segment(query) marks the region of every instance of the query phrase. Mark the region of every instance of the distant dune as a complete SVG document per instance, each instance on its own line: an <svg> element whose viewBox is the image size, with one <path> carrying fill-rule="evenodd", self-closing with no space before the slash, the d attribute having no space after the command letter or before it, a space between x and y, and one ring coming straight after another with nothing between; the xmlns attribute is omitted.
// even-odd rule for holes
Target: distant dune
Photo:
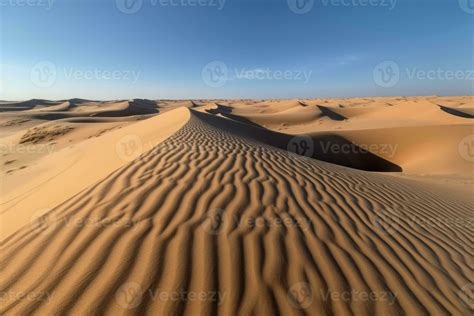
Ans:
<svg viewBox="0 0 474 316"><path fill-rule="evenodd" d="M281 100L123 100L104 102L81 100L7 102L0 104L2 194L0 202L1 288L0 314L10 315L147 315L468 315L472 313L473 195L473 119L442 108L440 104L460 112L473 107L471 97L394 97L388 98Z"/></svg>

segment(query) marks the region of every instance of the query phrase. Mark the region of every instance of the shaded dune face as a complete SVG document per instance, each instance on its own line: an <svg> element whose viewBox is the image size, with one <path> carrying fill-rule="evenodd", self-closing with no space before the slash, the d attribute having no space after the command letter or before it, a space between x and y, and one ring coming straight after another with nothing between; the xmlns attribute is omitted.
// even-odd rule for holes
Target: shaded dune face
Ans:
<svg viewBox="0 0 474 316"><path fill-rule="evenodd" d="M473 119L474 117L474 112L473 108L460 109L456 109L444 106L440 106L440 109L445 112L453 115L465 118Z"/></svg>
<svg viewBox="0 0 474 316"><path fill-rule="evenodd" d="M217 109L211 109L206 111L211 114L219 114L232 120L224 120L218 117L207 117L206 120L211 124L219 128L225 129L230 128L236 133L273 146L284 150L288 150L315 159L356 169L368 171L389 172L398 172L403 171L401 167L360 147L343 137L339 135L328 133L321 133L311 137L311 150L306 153L302 149L294 135L290 135L272 131L262 128L257 124L241 116L231 114L231 107L219 105ZM333 148L352 148L348 153L342 153L331 150ZM195 112L195 116L202 117L206 115L199 112ZM237 123L237 122L245 124L246 126ZM294 149L291 145L295 145Z"/></svg>
<svg viewBox="0 0 474 316"><path fill-rule="evenodd" d="M0 308L1 314L40 314L221 315L372 315L422 315L469 314L472 310L462 293L472 280L472 232L467 225L456 226L436 224L453 218L468 220L473 206L443 198L401 180L342 167L291 154L252 138L252 130L236 131L228 121L226 130L218 127L219 121L204 114L193 113L188 123L178 132L151 150L52 210L37 223L24 227L2 242L0 289L5 292L47 293L43 300L16 300L7 295ZM170 293L194 293L197 297L170 296ZM421 218L436 218L436 223L422 223Z"/></svg>

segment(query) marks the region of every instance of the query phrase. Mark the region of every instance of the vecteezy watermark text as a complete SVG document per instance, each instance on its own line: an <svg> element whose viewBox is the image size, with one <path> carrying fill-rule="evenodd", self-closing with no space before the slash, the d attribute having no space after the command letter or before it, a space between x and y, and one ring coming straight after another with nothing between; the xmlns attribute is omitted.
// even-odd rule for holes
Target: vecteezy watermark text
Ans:
<svg viewBox="0 0 474 316"><path fill-rule="evenodd" d="M405 75L407 79L413 81L413 80L450 81L454 80L461 81L474 81L474 69L444 69L440 67L429 69L412 68L408 67L403 68L397 63L393 61L385 61L380 63L374 68L373 75L374 82L379 86L385 88L391 88L396 86L399 82L402 75Z"/></svg>
<svg viewBox="0 0 474 316"><path fill-rule="evenodd" d="M5 154L51 154L55 149L55 145L53 144L4 144L0 143L0 154L4 155Z"/></svg>
<svg viewBox="0 0 474 316"><path fill-rule="evenodd" d="M145 295L147 295L151 301L172 302L182 302L205 301L216 302L220 306L224 301L227 293L220 291L191 291L180 289L169 291L156 291L152 289L144 290L140 284L135 282L127 282L118 289L116 293L116 301L123 309L134 309L140 305Z"/></svg>
<svg viewBox="0 0 474 316"><path fill-rule="evenodd" d="M297 14L304 14L310 12L315 6L330 7L328 6L337 7L345 7L358 8L373 7L388 8L388 10L392 10L396 7L397 0L317 0L321 2L315 4L316 0L291 0L287 0L287 3L290 10Z"/></svg>
<svg viewBox="0 0 474 316"><path fill-rule="evenodd" d="M396 300L396 296L394 293L387 291L377 291L373 290L369 291L353 289L349 290L341 291L330 290L324 291L320 291L321 296L325 302L329 300L333 301L354 302L360 301L359 302L375 301L384 302L388 302L388 305L393 305Z"/></svg>
<svg viewBox="0 0 474 316"><path fill-rule="evenodd" d="M7 300L12 301L26 301L33 302L46 301L50 301L52 295L48 292L42 291L35 291L29 292L9 290L7 291L0 291L0 302L3 301Z"/></svg>
<svg viewBox="0 0 474 316"><path fill-rule="evenodd" d="M210 7L217 8L217 10L222 10L225 4L225 0L148 0L150 5L153 7L161 6L162 7ZM134 14L141 10L144 4L145 0L116 0L116 5L119 11L125 14Z"/></svg>
<svg viewBox="0 0 474 316"><path fill-rule="evenodd" d="M398 148L398 144L357 144L349 143L341 144L326 142L321 141L320 143L323 153L344 154L365 154L369 153L378 154L388 157L394 157L396 153Z"/></svg>
<svg viewBox="0 0 474 316"><path fill-rule="evenodd" d="M53 5L55 0L0 0L0 7L39 7L47 9L45 10L49 10L51 9Z"/></svg>
<svg viewBox="0 0 474 316"><path fill-rule="evenodd" d="M132 85L137 82L141 74L141 72L137 70L115 69L87 68L61 67L57 67L53 62L47 61L40 61L33 66L30 71L30 79L34 85L40 88L48 88L53 86L57 80L58 74L62 74L65 79L79 81L87 80L110 81L130 81Z"/></svg>
<svg viewBox="0 0 474 316"><path fill-rule="evenodd" d="M241 80L258 80L279 81L286 80L301 81L305 84L308 83L312 74L312 70L287 70L264 68L251 69L245 68L230 68L224 63L220 61L212 61L203 67L201 74L202 79L206 85L217 88L225 85L228 81Z"/></svg>

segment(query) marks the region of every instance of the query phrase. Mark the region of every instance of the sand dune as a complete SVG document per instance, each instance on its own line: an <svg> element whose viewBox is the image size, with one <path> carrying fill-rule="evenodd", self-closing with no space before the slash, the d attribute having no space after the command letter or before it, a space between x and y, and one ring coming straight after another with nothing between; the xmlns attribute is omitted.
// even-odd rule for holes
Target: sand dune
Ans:
<svg viewBox="0 0 474 316"><path fill-rule="evenodd" d="M78 137L67 146L72 133L87 133L85 127L56 137L65 146L30 161L27 167L5 177L7 183L2 183L0 285L2 295L0 314L144 315L373 315L467 315L472 313L472 197L465 194L455 198L438 187L386 173L364 172L355 155L332 152L332 163L321 161L325 153L316 150L307 157L288 151L296 134L290 132L304 128L313 140L322 135L337 135L345 141L375 143L390 139L404 148L393 157L371 154L382 161L418 171L424 165L435 173L469 172L469 163L459 167L457 139L473 128L466 118L454 117L440 125L443 115L452 116L432 104L440 112L419 120L432 123L414 127L411 121L390 131L372 128L357 129L357 117L380 116L369 110L340 122L316 114L310 123L299 118L318 111L316 104L330 104L320 100L304 100L306 107L295 101L219 101L157 101L160 114L151 117L145 113L138 122L103 121L75 124L124 124L94 138ZM405 101L374 99L368 107L392 108ZM287 131L278 131L279 118L289 116ZM14 132L7 137L11 144L19 144L20 132ZM272 130L263 129L257 119L264 115ZM28 160L19 154L10 152L1 162L14 158ZM366 154L360 161L372 166L377 163ZM353 164L351 168L340 166L345 159ZM411 152L421 160L409 163ZM440 129L439 135L432 137L433 129ZM429 106L422 100L420 108ZM278 123L270 121L273 114ZM422 137L410 137L424 132Z"/></svg>

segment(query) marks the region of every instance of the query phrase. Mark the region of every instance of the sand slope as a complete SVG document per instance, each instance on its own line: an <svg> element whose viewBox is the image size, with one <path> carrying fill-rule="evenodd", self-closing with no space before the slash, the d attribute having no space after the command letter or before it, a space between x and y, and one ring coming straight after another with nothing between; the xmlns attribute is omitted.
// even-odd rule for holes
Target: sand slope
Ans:
<svg viewBox="0 0 474 316"><path fill-rule="evenodd" d="M0 199L2 221L0 225L0 239L5 238L30 221L31 217L37 212L36 216L48 211L87 187L107 176L111 173L155 146L178 130L188 120L189 112L185 109L178 109L171 112L144 120L110 132L99 137L88 138L70 147L66 147L42 157L22 170L9 169L16 173L14 177L7 174L2 181L2 193ZM15 164L21 155L8 155L8 158L14 163L8 164L8 168ZM27 164L27 161L22 160L22 164ZM54 124L58 124L55 120Z"/></svg>
<svg viewBox="0 0 474 316"><path fill-rule="evenodd" d="M20 229L1 243L2 251L0 288L7 293L35 293L36 299L24 300L8 294L0 306L1 314L75 314L231 315L371 315L427 315L467 315L472 312L466 294L472 281L472 226L467 224L472 215L472 203L451 199L402 179L342 167L292 154L259 141L241 124L229 124L227 119L196 112L187 112L187 121L181 129L155 147L59 205L43 217ZM181 299L177 293L186 293L186 299Z"/></svg>

